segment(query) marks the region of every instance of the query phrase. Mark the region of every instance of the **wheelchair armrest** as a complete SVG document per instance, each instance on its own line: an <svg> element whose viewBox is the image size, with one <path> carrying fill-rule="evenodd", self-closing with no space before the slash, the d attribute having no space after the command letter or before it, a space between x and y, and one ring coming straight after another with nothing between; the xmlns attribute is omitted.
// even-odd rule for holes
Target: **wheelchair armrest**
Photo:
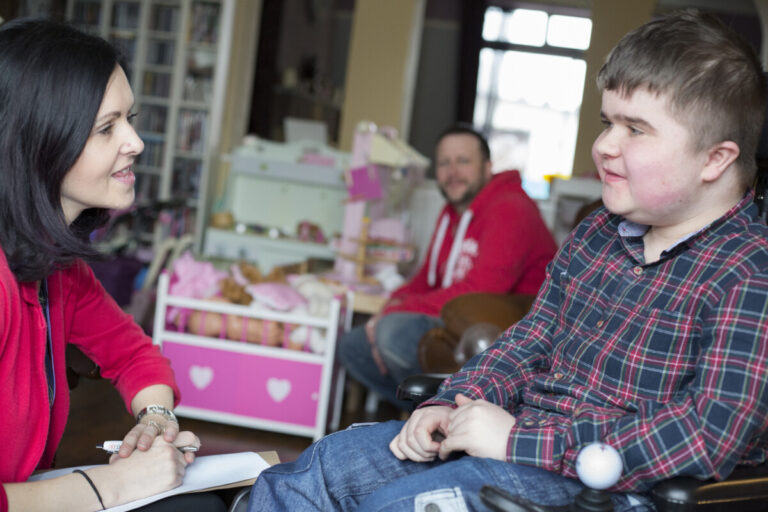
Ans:
<svg viewBox="0 0 768 512"><path fill-rule="evenodd" d="M488 485L484 485L479 492L479 496L482 502L494 512L569 512L571 509L570 505L560 506L545 506L534 503L518 496L514 496L499 487Z"/></svg>
<svg viewBox="0 0 768 512"><path fill-rule="evenodd" d="M430 398L436 394L440 385L450 374L423 374L410 376L404 379L398 386L396 393L397 398L401 400L412 401L415 407Z"/></svg>
<svg viewBox="0 0 768 512"><path fill-rule="evenodd" d="M249 486L241 489L235 496L232 501L228 509L228 512L246 512L248 507L248 502L250 497L251 489L253 489Z"/></svg>
<svg viewBox="0 0 768 512"><path fill-rule="evenodd" d="M651 492L651 497L659 512L684 512L698 510L705 506L712 507L706 510L734 510L734 506L743 511L763 509L754 507L764 507L768 496L768 463L764 463L758 466L745 466L737 467L727 479L722 481L709 480L705 481L684 477L675 478L662 482L655 486Z"/></svg>

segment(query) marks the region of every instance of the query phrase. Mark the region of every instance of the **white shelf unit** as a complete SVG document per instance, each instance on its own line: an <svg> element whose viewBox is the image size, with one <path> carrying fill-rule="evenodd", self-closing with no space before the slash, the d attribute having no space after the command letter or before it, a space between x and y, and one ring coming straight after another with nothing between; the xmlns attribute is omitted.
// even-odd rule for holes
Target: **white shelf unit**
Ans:
<svg viewBox="0 0 768 512"><path fill-rule="evenodd" d="M327 315L323 317L258 310L249 306L172 296L168 295L169 277L164 273L159 278L153 337L153 341L171 361L182 395L181 402L175 411L180 416L310 437L316 440L326 434L326 427L332 431L338 430L345 376L343 369L334 365L336 341L341 334L350 328L352 316L352 300L349 294L332 301ZM233 315L280 323L286 326L319 329L324 335L324 352L316 353L206 336L179 331L166 321L168 308L182 308L213 314Z"/></svg>
<svg viewBox="0 0 768 512"><path fill-rule="evenodd" d="M227 187L227 198L223 208L232 213L236 223L280 228L287 233L295 233L299 222L308 220L318 225L329 239L341 230L344 217L344 205L348 195L344 178L343 162L336 166L316 165L306 163L282 161L255 155L235 155L229 158L231 165ZM333 260L336 253L330 243L307 242L289 238L272 239L267 236L207 227L202 252L205 257L240 259L257 263L262 273L267 273L275 266L302 262L310 258Z"/></svg>
<svg viewBox="0 0 768 512"><path fill-rule="evenodd" d="M194 232L199 243L207 219L208 197L207 191L211 166L217 159L222 122L225 91L234 33L235 0L68 0L66 18L76 26L113 42L126 56L129 76L136 100L137 130L145 143L145 150L135 167L137 204L144 204L156 200L180 199L187 204L171 231L155 227L152 239L156 244L164 238Z"/></svg>

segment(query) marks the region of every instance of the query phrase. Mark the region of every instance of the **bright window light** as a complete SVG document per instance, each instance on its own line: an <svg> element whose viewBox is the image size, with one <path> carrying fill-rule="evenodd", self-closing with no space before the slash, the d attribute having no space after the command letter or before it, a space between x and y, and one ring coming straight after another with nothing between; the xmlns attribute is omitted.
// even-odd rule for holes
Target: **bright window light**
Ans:
<svg viewBox="0 0 768 512"><path fill-rule="evenodd" d="M515 168L521 170L528 185L543 182L546 174L571 175L578 123L587 64L582 60L569 57L514 51L483 49L481 53L478 85L484 82L477 92L474 121L479 126L487 127L492 145L494 171Z"/></svg>
<svg viewBox="0 0 768 512"><path fill-rule="evenodd" d="M545 11L532 10L526 9L515 9L508 16L506 26L506 39L510 43L541 47L545 44L546 39L548 15Z"/></svg>
<svg viewBox="0 0 768 512"><path fill-rule="evenodd" d="M475 102L473 124L476 126L482 126L484 123L487 116L488 102L488 97L478 95Z"/></svg>
<svg viewBox="0 0 768 512"><path fill-rule="evenodd" d="M552 15L549 19L549 24L547 32L547 44L554 46L585 50L589 47L591 35L592 22L588 18L557 15Z"/></svg>
<svg viewBox="0 0 768 512"><path fill-rule="evenodd" d="M592 23L588 18L550 14L542 10L516 9L511 12L492 7L486 10L483 38L500 43L511 43L507 49L481 48L480 53L474 116L474 123L487 134L491 148L494 173L513 168L522 171L524 188L533 198L544 198L549 193L545 175L571 175L583 91L586 75L586 62L578 57L579 51L589 48ZM546 47L545 53L526 51L523 46Z"/></svg>
<svg viewBox="0 0 768 512"><path fill-rule="evenodd" d="M585 61L568 57L513 51L506 51L503 55L498 77L498 95L500 100L513 102L520 101L533 106L545 106L554 110L577 111L581 103L586 67Z"/></svg>
<svg viewBox="0 0 768 512"><path fill-rule="evenodd" d="M483 25L483 32L482 37L488 41L495 41L500 39L501 35L501 30L504 18L504 12L500 9L496 7L491 7L486 10Z"/></svg>
<svg viewBox="0 0 768 512"><path fill-rule="evenodd" d="M489 48L483 48L480 52L479 64L478 68L477 91L477 95L488 95L490 91L493 79L492 75L494 70L494 61L497 52Z"/></svg>

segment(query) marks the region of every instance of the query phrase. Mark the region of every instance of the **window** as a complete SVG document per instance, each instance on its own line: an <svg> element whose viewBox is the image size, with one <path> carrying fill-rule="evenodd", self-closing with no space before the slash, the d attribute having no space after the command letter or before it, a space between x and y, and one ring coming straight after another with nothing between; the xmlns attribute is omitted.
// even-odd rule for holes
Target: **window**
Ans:
<svg viewBox="0 0 768 512"><path fill-rule="evenodd" d="M548 194L546 175L571 175L586 68L583 53L589 46L592 25L590 18L530 9L489 7L485 13L483 28L483 42L480 54L474 115L474 122L488 137L494 160L494 172L514 168L521 170L525 189L533 198L545 198Z"/></svg>

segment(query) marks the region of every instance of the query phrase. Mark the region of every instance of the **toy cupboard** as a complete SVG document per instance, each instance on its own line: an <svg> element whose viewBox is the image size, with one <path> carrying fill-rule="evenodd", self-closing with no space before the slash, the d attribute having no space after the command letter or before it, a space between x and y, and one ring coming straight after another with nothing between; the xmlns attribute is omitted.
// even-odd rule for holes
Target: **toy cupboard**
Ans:
<svg viewBox="0 0 768 512"><path fill-rule="evenodd" d="M180 416L311 437L316 440L325 434L327 425L332 430L338 429L344 380L343 369L333 367L337 337L351 326L352 309L346 305L352 303L350 295L338 296L330 301L327 315L320 317L302 313L287 313L227 303L173 296L168 294L169 276L164 274L159 277L153 340L171 362L182 394L181 402L175 411ZM228 339L195 334L167 321L169 308L178 308L182 311L233 316L245 322L254 318L264 324L278 323L286 334L282 346L271 346ZM289 349L288 333L298 329L310 333L314 331L322 342L322 354L307 349Z"/></svg>

